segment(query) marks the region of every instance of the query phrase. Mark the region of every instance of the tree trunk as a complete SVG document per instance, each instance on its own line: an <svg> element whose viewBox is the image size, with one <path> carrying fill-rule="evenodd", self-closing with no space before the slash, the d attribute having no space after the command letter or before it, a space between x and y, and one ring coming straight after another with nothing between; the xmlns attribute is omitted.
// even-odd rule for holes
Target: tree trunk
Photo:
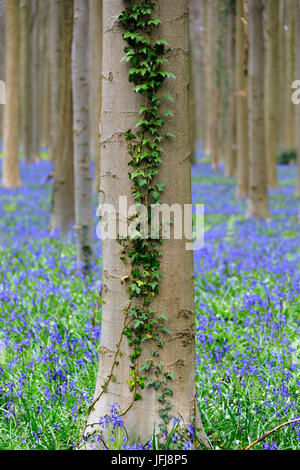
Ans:
<svg viewBox="0 0 300 470"><path fill-rule="evenodd" d="M201 21L204 21L201 17L203 7L198 0L190 0L190 30L191 68L191 97L190 101L191 105L191 132L192 154L192 164L196 164L196 154L199 140L201 139L203 122L202 118L203 108L199 113L199 107L203 102L202 90L203 86L203 76L202 78L203 70L202 50L201 31Z"/></svg>
<svg viewBox="0 0 300 470"><path fill-rule="evenodd" d="M266 66L265 99L266 152L268 176L268 183L271 188L277 189L277 176L276 155L278 148L278 122L279 108L278 104L279 88L279 0L267 0L266 7L266 31L267 35L266 48Z"/></svg>
<svg viewBox="0 0 300 470"><path fill-rule="evenodd" d="M32 82L34 90L32 97L32 122L33 130L32 145L33 161L36 162L40 160L40 136L42 127L41 125L42 121L41 117L41 99L42 95L41 90L41 64L40 45L41 29L40 25L41 11L41 5L40 0L34 0L32 3L33 8L32 29L32 33L31 54L33 55L32 66Z"/></svg>
<svg viewBox="0 0 300 470"><path fill-rule="evenodd" d="M300 104L295 106L296 110L295 109L296 115L296 138L297 160L297 183L296 194L300 197ZM295 32L295 50L299 49L300 41L300 0L296 0L295 5L295 23L296 27ZM296 76L299 81L300 78L300 57L299 52L296 55ZM300 220L300 209L299 211L299 222Z"/></svg>
<svg viewBox="0 0 300 470"><path fill-rule="evenodd" d="M132 350L128 345L126 337L122 334L128 306L128 294L122 280L130 271L130 267L121 261L121 246L114 240L103 240L103 300L100 357L94 405L89 415L86 435L91 432L93 423L98 423L100 417L109 414L112 403L117 402L122 412L129 408L123 416L125 426L130 433L134 432L144 442L151 438L154 427L160 420L158 413L159 404L154 387L147 387L141 391L142 399L134 402L128 386ZM196 417L195 425L201 427L196 399L194 322L193 251L185 251L185 240L164 240L162 248L160 293L150 304L154 311L167 314L172 331L170 335L162 334L164 345L158 356L163 369L174 373L172 404L172 413L183 418L185 424L193 422L192 416ZM128 177L128 143L124 138L128 129L134 129L139 117L139 109L144 100L141 95L133 93L133 86L128 81L129 68L121 59L125 43L122 39L123 28L119 28L114 17L124 9L123 0L105 1L103 5L104 35L101 154L101 190L105 196L105 202L112 205L118 210L119 196L127 196L128 206L133 204L131 181ZM176 99L172 106L174 117L167 120L163 131L173 131L177 138L164 142L164 157L159 173L159 180L167 184L161 201L169 204L178 203L182 206L191 202L189 103L189 69L188 0L173 0L171 9L169 0L160 0L158 13L163 23L156 31L154 39L162 38L168 41L170 49L167 69L176 73L177 81L168 80L161 90L162 95L169 93ZM154 339L143 342L139 365L149 359L155 344ZM107 382L112 366L114 379ZM119 364L113 368L115 353ZM121 354L116 353L119 340ZM205 440L203 432L200 437Z"/></svg>
<svg viewBox="0 0 300 470"><path fill-rule="evenodd" d="M20 45L19 36L19 4L18 0L5 0L6 43L6 61L5 70L6 92L6 101L4 117L4 135L3 158L2 183L3 187L10 188L19 187L21 183L19 168L18 150L19 138L19 68L20 70L19 59L20 55L19 50Z"/></svg>
<svg viewBox="0 0 300 470"><path fill-rule="evenodd" d="M88 45L89 4L84 0L75 0L74 13L73 61L72 71L73 85L73 121L74 143L74 174L75 196L75 219L76 237L77 255L78 267L83 266L84 270L89 270L92 254L93 227L92 218L92 198L91 196L92 190L89 145L89 114L88 99L89 95L88 80L88 54L87 56Z"/></svg>
<svg viewBox="0 0 300 470"><path fill-rule="evenodd" d="M5 65L5 22L4 7L3 3L0 2L0 37L4 39L0 42L0 63ZM4 107L0 102L0 141L2 141L3 137L3 121L4 111ZM5 67L2 66L0 69L0 81L4 82L5 78Z"/></svg>
<svg viewBox="0 0 300 470"><path fill-rule="evenodd" d="M215 78L216 54L215 32L216 16L216 7L215 9L216 0L212 0L205 3L206 20L205 37L204 57L205 65L205 76L206 98L206 117L205 140L205 146L204 150L207 155L211 155L213 146L214 126L215 109L214 105L215 101Z"/></svg>
<svg viewBox="0 0 300 470"><path fill-rule="evenodd" d="M246 16L244 9L244 0L237 0L236 23L236 62L235 71L236 107L237 117L236 121L237 129L237 185L236 196L239 198L244 198L248 195L249 177L249 149L248 126L248 33L247 35L248 26Z"/></svg>
<svg viewBox="0 0 300 470"><path fill-rule="evenodd" d="M41 131L41 146L49 149L51 140L50 137L51 130L50 121L50 74L49 51L49 4L48 0L43 0L43 3L41 7L41 14L42 34L41 43L42 59L41 86L41 90L42 96L41 100L42 104Z"/></svg>
<svg viewBox="0 0 300 470"><path fill-rule="evenodd" d="M295 0L288 0L288 26L287 49L287 69L286 84L285 84L287 91L287 123L286 130L287 148L292 150L295 146L295 107L291 99L290 86L294 80L295 74L295 60L294 37L295 29L294 6Z"/></svg>
<svg viewBox="0 0 300 470"><path fill-rule="evenodd" d="M53 186L52 209L50 224L50 230L53 234L56 230L64 232L68 231L74 219L74 186L73 163L73 116L72 93L72 71L71 60L72 40L73 18L73 0L57 0L50 3L51 39L51 95L52 99L51 110L52 114L51 118L52 132L51 142L52 148L53 170Z"/></svg>
<svg viewBox="0 0 300 470"><path fill-rule="evenodd" d="M90 115L91 129L92 153L94 157L95 167L93 189L95 194L99 194L100 182L100 138L99 134L101 95L102 65L102 0L90 0L90 39L91 61L90 79L91 111Z"/></svg>
<svg viewBox="0 0 300 470"><path fill-rule="evenodd" d="M268 217L268 195L267 172L267 165L265 151L264 112L264 53L263 48L264 44L263 21L263 0L248 0L249 10L249 149L250 171L250 181L247 217L259 218Z"/></svg>
<svg viewBox="0 0 300 470"><path fill-rule="evenodd" d="M226 60L228 73L229 91L229 102L227 120L227 128L225 150L226 148L225 165L225 175L228 177L232 177L236 176L236 163L237 159L236 144L236 98L234 94L235 90L235 76L234 72L235 62L235 12L232 5L228 15L228 24L226 46Z"/></svg>
<svg viewBox="0 0 300 470"><path fill-rule="evenodd" d="M32 58L31 49L31 0L20 0L20 21L21 41L20 48L21 58L20 65L21 69L20 98L21 107L20 108L20 119L21 127L20 138L24 154L24 158L27 163L33 162L32 143L32 95L31 56Z"/></svg>
<svg viewBox="0 0 300 470"><path fill-rule="evenodd" d="M280 151L287 147L286 138L286 131L288 119L287 108L287 100L289 99L288 95L290 92L289 87L287 87L286 74L287 76L287 53L286 55L287 33L286 29L287 21L287 5L285 1L280 1L279 6L279 75L279 87L280 91L279 100L280 112L278 117L279 123L278 147Z"/></svg>

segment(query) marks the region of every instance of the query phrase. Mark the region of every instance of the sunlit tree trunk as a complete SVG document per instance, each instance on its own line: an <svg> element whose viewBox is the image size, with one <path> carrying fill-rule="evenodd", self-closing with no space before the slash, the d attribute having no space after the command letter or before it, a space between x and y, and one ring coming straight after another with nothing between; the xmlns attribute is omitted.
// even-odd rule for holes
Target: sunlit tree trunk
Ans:
<svg viewBox="0 0 300 470"><path fill-rule="evenodd" d="M128 410L123 416L124 424L130 434L133 430L144 443L151 437L155 426L160 420L156 393L153 387L147 387L141 391L142 399L131 403L132 397L127 381L130 377L130 363L129 354L133 351L128 346L126 337L122 334L128 295L121 279L130 272L130 266L121 261L121 247L115 240L103 240L103 299L100 356L94 406L89 416L89 424L98 423L100 417L109 414L112 403L118 403L122 411ZM195 419L195 425L201 427L195 392L194 296L193 281L193 251L185 251L185 240L164 240L162 248L160 292L151 304L154 311L166 313L172 334L163 336L164 343L159 359L163 369L167 369L174 374L172 403L173 407L171 413L182 417L186 425ZM103 2L104 38L102 112L103 120L101 139L101 190L105 196L105 202L118 209L119 196L127 196L129 207L133 202L128 167L129 157L125 133L129 128L134 129L139 116L139 107L144 101L142 97L134 93L132 84L128 82L129 68L121 60L124 47L123 32L114 19L124 8L123 0ZM168 70L176 72L177 80L165 82L161 94L170 93L175 99L173 106L174 117L166 122L165 131L172 131L177 137L170 142L164 141L164 159L159 174L159 180L167 184L161 201L170 204L177 203L181 205L191 203L189 104L189 69L188 0L172 0L172 9L168 0L160 0L159 5L159 15L162 21L155 38L163 38L170 44ZM150 357L154 345L153 341L144 341L142 349L140 364ZM107 382L114 359L117 343L121 340L118 364L113 370L114 380ZM93 425L86 429L86 435L92 431Z"/></svg>
<svg viewBox="0 0 300 470"><path fill-rule="evenodd" d="M18 150L19 138L19 73L20 69L19 60L20 55L19 50L20 46L19 35L19 0L5 0L5 15L6 37L6 59L5 70L6 92L6 101L4 117L4 134L3 157L2 186L8 188L19 187L21 183L19 168Z"/></svg>
<svg viewBox="0 0 300 470"><path fill-rule="evenodd" d="M264 111L264 59L263 8L263 0L248 0L249 10L249 151L250 173L249 192L247 217L262 218L268 216L268 195L267 172L267 166L265 150Z"/></svg>
<svg viewBox="0 0 300 470"><path fill-rule="evenodd" d="M89 270L92 254L93 225L92 222L92 188L89 147L89 112L88 99L89 95L88 78L88 57L87 53L88 47L89 5L85 0L75 0L74 9L74 27L72 73L73 89L73 121L74 143L74 174L75 196L75 220L77 255L77 259L79 267L83 266L85 270Z"/></svg>
<svg viewBox="0 0 300 470"><path fill-rule="evenodd" d="M249 149L248 126L248 39L248 29L247 16L244 10L245 0L237 0L236 5L236 48L235 81L236 108L237 116L236 120L237 132L237 183L236 196L239 198L244 198L248 195L249 177Z"/></svg>
<svg viewBox="0 0 300 470"><path fill-rule="evenodd" d="M102 62L102 0L90 0L90 41L91 59L90 82L90 106L91 110L90 114L91 130L92 152L94 158L95 166L93 186L94 193L98 195L100 184L100 134L99 136L100 118L101 92Z"/></svg>
<svg viewBox="0 0 300 470"><path fill-rule="evenodd" d="M64 232L68 231L74 219L74 188L73 165L73 120L71 59L72 41L73 17L73 0L53 0L50 5L51 70L51 125L52 129L51 142L51 150L53 161L53 186L52 207L50 225L50 231L53 232L57 230Z"/></svg>
<svg viewBox="0 0 300 470"><path fill-rule="evenodd" d="M279 87L279 0L267 0L266 5L266 65L265 88L265 116L266 144L266 152L268 175L268 183L271 188L277 188L277 178L276 155L278 148L278 117L279 113L278 98L280 92Z"/></svg>

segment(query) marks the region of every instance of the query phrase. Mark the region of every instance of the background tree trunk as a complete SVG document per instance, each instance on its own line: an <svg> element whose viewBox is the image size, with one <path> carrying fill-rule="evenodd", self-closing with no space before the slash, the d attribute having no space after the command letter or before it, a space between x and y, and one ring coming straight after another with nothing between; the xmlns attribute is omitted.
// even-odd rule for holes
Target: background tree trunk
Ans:
<svg viewBox="0 0 300 470"><path fill-rule="evenodd" d="M20 52L21 56L20 65L21 68L20 73L21 78L20 89L20 124L21 122L20 139L24 154L24 158L27 163L33 162L32 143L32 86L31 63L32 52L31 49L31 24L32 20L31 13L31 0L20 0L20 27L21 37Z"/></svg>
<svg viewBox="0 0 300 470"><path fill-rule="evenodd" d="M128 208L133 202L128 171L129 156L125 134L129 128L134 129L139 116L139 108L143 101L140 95L134 94L132 85L128 81L129 68L121 60L125 43L122 38L122 29L116 25L115 16L125 8L122 0L105 1L103 5L104 37L102 113L101 158L101 189L105 195L105 202L118 208L119 196L128 196ZM186 425L192 421L191 415L196 416L196 426L201 426L195 394L194 292L193 251L185 251L185 240L165 240L162 247L162 280L158 297L152 304L155 311L167 313L172 331L171 335L164 335L164 346L160 354L160 362L163 368L173 372L175 377L172 413L182 416ZM169 0L160 0L159 5L159 15L163 23L155 35L168 41L170 48L168 70L176 72L177 80L167 82L160 92L172 94L176 99L173 105L174 117L167 122L164 130L174 132L176 139L164 143L165 159L161 166L159 180L167 184L161 201L169 204L178 203L182 205L191 203L189 104L189 63L188 0L173 0L171 9ZM122 357L118 358L119 364L113 371L115 379L108 384L106 391L96 403L89 416L88 424L98 423L100 417L109 414L112 403L117 401L122 411L127 408L132 398L127 382L130 378L129 355L132 351L122 333L128 296L121 280L131 268L120 260L121 246L114 240L103 240L103 299L100 355L95 400L99 395L112 367L117 342L122 338L121 347ZM125 425L129 432L133 431L145 442L152 436L154 424L160 420L157 412L158 404L155 390L150 386L142 391L143 398L135 402L123 417ZM150 357L153 346L151 342L144 342L141 364Z"/></svg>
<svg viewBox="0 0 300 470"><path fill-rule="evenodd" d="M262 0L248 0L249 10L249 150L250 172L250 181L247 217L260 218L268 216L268 196L267 173L267 165L265 153L264 110L264 54L263 49L264 45L263 22L263 4Z"/></svg>
<svg viewBox="0 0 300 470"><path fill-rule="evenodd" d="M248 40L248 36L247 32L248 28L246 13L244 10L244 0L237 0L236 5L237 9L236 14L236 44L235 85L237 120L236 118L237 132L237 185L236 196L239 198L244 198L248 195L249 177L249 149L248 126Z"/></svg>
<svg viewBox="0 0 300 470"><path fill-rule="evenodd" d="M280 113L278 117L279 121L279 125L278 146L279 150L283 150L287 147L286 138L286 130L288 118L286 102L287 104L289 90L287 86L286 78L287 72L287 53L286 55L287 33L286 29L287 23L287 3L284 1L280 1L279 6L279 81L280 85L279 85L281 92L279 97L280 109Z"/></svg>
<svg viewBox="0 0 300 470"><path fill-rule="evenodd" d="M297 185L296 194L300 197L300 104L295 105L296 111L295 109L296 115L296 138L297 160ZM300 45L300 0L296 0L295 5L295 23L296 27L295 32L295 51L297 51ZM296 55L296 79L300 80L300 56L299 51ZM299 211L299 221L300 219L300 209Z"/></svg>
<svg viewBox="0 0 300 470"><path fill-rule="evenodd" d="M5 48L6 50L5 43L5 22L4 5L3 1L1 2L0 3L0 36L2 39L0 43L0 62L3 66L5 63ZM4 106L0 104L0 139L2 142L3 136L3 126ZM3 81L5 80L5 67L2 66L0 69L0 80Z"/></svg>
<svg viewBox="0 0 300 470"><path fill-rule="evenodd" d="M235 81L235 75L234 71L235 67L235 14L234 5L230 4L228 16L228 25L226 43L226 59L228 75L229 91L229 102L227 120L227 128L225 148L226 152L225 159L225 176L232 177L236 176L236 164L237 160L236 143L236 112Z"/></svg>
<svg viewBox="0 0 300 470"><path fill-rule="evenodd" d="M88 57L87 53L88 47L89 5L85 0L75 0L74 15L73 60L72 76L73 78L73 121L74 143L74 173L75 195L75 216L77 259L79 267L83 266L85 270L89 270L92 254L93 227L92 220L92 199L91 195L92 191L89 145L89 114L88 99L89 95L88 78Z"/></svg>
<svg viewBox="0 0 300 470"><path fill-rule="evenodd" d="M56 0L54 4L50 3L50 11L52 6L52 11L53 17L51 17L52 52L51 90L52 100L52 114L51 118L52 130L53 185L52 210L50 224L50 231L53 232L57 230L64 232L68 231L74 219L74 187L73 164L73 116L72 93L72 68L71 61L73 18L73 0Z"/></svg>
<svg viewBox="0 0 300 470"><path fill-rule="evenodd" d="M205 77L206 99L206 117L205 140L205 146L204 150L207 155L211 155L213 146L214 124L214 110L215 84L215 78L216 54L215 32L216 18L216 0L212 0L205 3L206 24L205 33L205 47L204 51L205 57Z"/></svg>
<svg viewBox="0 0 300 470"><path fill-rule="evenodd" d="M3 187L9 188L20 187L21 183L19 168L18 148L19 140L19 76L20 70L19 59L20 55L19 50L20 46L19 35L19 0L5 0L6 43L6 61L5 70L6 92L6 101L4 117L4 136L2 181Z"/></svg>
<svg viewBox="0 0 300 470"><path fill-rule="evenodd" d="M278 120L279 108L278 104L279 88L279 0L267 0L266 5L266 59L265 104L265 119L266 141L266 151L268 178L268 183L271 188L277 189L277 174L276 155L278 148Z"/></svg>
<svg viewBox="0 0 300 470"><path fill-rule="evenodd" d="M102 0L90 0L90 46L91 56L90 79L90 95L91 99L90 104L91 139L92 145L92 153L94 158L95 166L93 188L95 194L98 194L100 186L100 134L99 136L100 120L101 92L102 87L101 83L102 79L102 10Z"/></svg>
<svg viewBox="0 0 300 470"><path fill-rule="evenodd" d="M295 27L294 8L295 0L288 0L288 25L287 48L287 70L286 81L285 85L287 92L287 115L286 130L287 148L292 150L295 146L295 107L291 99L291 95L290 90L291 85L294 80L295 72L295 54L294 41Z"/></svg>
<svg viewBox="0 0 300 470"><path fill-rule="evenodd" d="M41 110L41 100L42 96L41 89L41 63L40 44L41 26L40 22L41 12L41 4L40 0L34 0L32 4L33 8L32 31L31 53L33 57L32 66L32 83L34 90L32 97L32 111L33 130L32 145L33 161L35 162L39 161L40 155L40 134L42 129Z"/></svg>

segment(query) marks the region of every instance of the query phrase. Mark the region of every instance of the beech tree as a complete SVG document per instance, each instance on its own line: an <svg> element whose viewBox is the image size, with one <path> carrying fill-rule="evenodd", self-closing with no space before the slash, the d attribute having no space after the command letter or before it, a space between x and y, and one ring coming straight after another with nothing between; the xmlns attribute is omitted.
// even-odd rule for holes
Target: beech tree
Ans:
<svg viewBox="0 0 300 470"><path fill-rule="evenodd" d="M51 151L53 163L53 190L52 205L50 225L50 231L59 230L66 233L74 219L74 188L73 165L73 116L72 93L72 66L71 62L73 19L73 0L53 0L50 4L50 56L51 78Z"/></svg>
<svg viewBox="0 0 300 470"><path fill-rule="evenodd" d="M74 9L74 29L72 70L73 94L73 122L74 144L74 173L75 195L75 223L77 247L77 259L80 266L82 263L85 269L89 269L92 253L93 226L92 221L92 199L91 194L92 190L89 145L89 115L88 98L89 94L88 83L88 54L87 56L88 45L89 4L84 0L75 0Z"/></svg>
<svg viewBox="0 0 300 470"><path fill-rule="evenodd" d="M247 217L259 218L268 217L268 207L267 162L265 152L264 99L264 48L263 17L263 12L264 8L262 0L248 0L249 16L249 64L248 68L249 72L249 162L250 166L249 189Z"/></svg>
<svg viewBox="0 0 300 470"><path fill-rule="evenodd" d="M6 38L6 53L5 70L6 92L6 103L4 113L4 130L3 161L2 186L8 188L19 187L21 183L19 168L18 150L19 140L19 76L20 66L19 61L20 55L19 50L20 46L19 29L19 0L5 0L5 16Z"/></svg>
<svg viewBox="0 0 300 470"><path fill-rule="evenodd" d="M266 146L266 151L268 178L268 183L271 188L277 188L277 177L276 154L278 147L278 120L279 108L278 104L279 86L279 0L267 0L266 5L266 31L267 35L266 46L266 69L265 92L265 112Z"/></svg>
<svg viewBox="0 0 300 470"><path fill-rule="evenodd" d="M31 0L20 0L20 31L21 37L20 52L21 56L20 67L20 74L21 78L20 85L20 122L21 126L20 133L20 139L24 154L25 161L29 163L33 161L32 142L32 102L31 57L32 57L31 52Z"/></svg>
<svg viewBox="0 0 300 470"><path fill-rule="evenodd" d="M95 165L93 188L95 194L98 194L100 186L100 137L99 133L100 123L100 113L102 84L101 86L102 75L102 0L90 0L90 54L91 58L90 73L90 105L91 109L90 114L91 120L91 131L92 153L94 157Z"/></svg>
<svg viewBox="0 0 300 470"><path fill-rule="evenodd" d="M237 145L237 185L236 196L239 198L247 197L249 181L249 149L248 126L248 30L247 15L245 9L245 0L237 0L236 5L236 32L235 55L235 85L236 105Z"/></svg>
<svg viewBox="0 0 300 470"><path fill-rule="evenodd" d="M236 146L236 101L235 92L236 88L235 83L235 39L234 41L235 33L235 2L230 1L228 7L229 10L228 15L228 22L226 44L226 59L229 89L229 95L228 99L229 103L227 117L226 115L227 127L225 146L225 172L226 176L232 177L236 175L236 161L237 157Z"/></svg>
<svg viewBox="0 0 300 470"><path fill-rule="evenodd" d="M296 107L296 139L297 161L297 185L296 194L300 197L300 103ZM299 47L300 41L300 0L296 0L295 5L295 26L296 24L295 33L295 51ZM299 52L296 56L296 76L299 81L300 78L300 57ZM299 210L299 221L300 219L300 208Z"/></svg>
<svg viewBox="0 0 300 470"><path fill-rule="evenodd" d="M113 403L117 403L129 434L133 431L144 443L152 437L155 425L157 431L172 426L171 415L181 417L184 425L193 424L199 431L200 440L209 446L201 424L196 396L195 375L194 298L193 252L185 249L185 240L164 240L158 249L157 242L140 240L134 242L127 239L122 243L111 239L103 239L103 294L101 338L98 376L93 402L84 432L86 437L99 429L99 418L109 414ZM168 204L178 203L182 206L191 203L189 103L189 35L188 0L173 0L171 9L169 0L160 0L153 14L146 15L148 28L134 26L140 17L137 9L135 18L130 16L131 6L121 0L103 2L103 73L101 159L101 194L105 195L105 202L118 209L119 196L126 196L129 206L139 199L145 203L150 194ZM148 37L144 44L147 49L152 47L153 61L164 58L164 52L169 46L168 63L161 68L170 72L162 72L158 61L152 63L155 80L162 84L159 96L165 102L173 96L172 113L163 107L166 118L162 128L157 116L159 105L154 81L150 85L148 72L140 80L131 68L139 49L135 37ZM148 159L148 166L131 161L130 147L134 153ZM129 64L121 60L126 45ZM141 112L143 121L150 119L152 134L146 122L140 124ZM165 79L172 72L176 72L177 80ZM133 84L128 81L128 73L136 85L134 94ZM161 22L150 23L158 14ZM104 226L108 216L103 212L102 221ZM115 17L121 14L128 5L119 22ZM147 191L155 183L159 189ZM155 154L158 159L157 164L151 163ZM167 134L160 144L156 139ZM144 6L150 8L150 2L144 1ZM146 34L148 29L152 30L151 38ZM141 250L134 251L136 242ZM130 179L128 175L128 167L132 170ZM141 133L136 134L136 123ZM156 117L151 117L150 108ZM142 179L141 174L149 175ZM145 68L152 65L147 62ZM161 155L162 163L158 165ZM127 38L125 43L122 34ZM162 39L168 42L167 47ZM164 151L159 150L161 144Z"/></svg>

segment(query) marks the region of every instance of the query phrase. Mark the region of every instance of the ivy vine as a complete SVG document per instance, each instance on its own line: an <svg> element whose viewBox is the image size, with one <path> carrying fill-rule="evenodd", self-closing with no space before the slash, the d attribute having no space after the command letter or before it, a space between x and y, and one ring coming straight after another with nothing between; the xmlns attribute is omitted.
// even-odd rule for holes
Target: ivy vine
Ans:
<svg viewBox="0 0 300 470"><path fill-rule="evenodd" d="M118 17L118 21L125 31L123 38L127 44L124 50L125 56L121 59L131 64L128 80L134 84L134 92L144 96L144 102L139 111L140 117L136 124L135 130L129 129L126 133L130 158L130 165L129 177L132 183L132 194L137 208L142 203L148 210L148 229L151 222L151 209L153 205L160 205L160 198L166 184L157 181L163 152L162 144L163 140L176 137L171 133L162 131L165 120L174 113L170 109L160 112L161 98L172 103L173 97L169 93L159 99L158 92L166 79L177 79L174 75L162 68L168 62L166 55L169 50L167 42L163 39L153 40L153 32L162 21L154 15L156 1L142 0L130 3ZM161 251L162 238L160 228L157 239L143 237L138 222L134 234L124 239L119 239L122 254L121 258L124 263L131 262L131 273L126 278L129 307L126 312L128 321L123 331L132 349L130 356L131 364L128 385L133 395L133 402L142 398L142 390L146 387L155 387L159 404L158 412L161 419L160 428L161 432L166 432L171 416L173 389L171 384L175 377L170 371L164 371L159 359L161 349L164 345L163 334L170 334L167 316L154 311L151 307L151 302L158 294L162 274L160 270L162 252ZM143 344L150 341L153 343L151 355L143 364L139 365Z"/></svg>

